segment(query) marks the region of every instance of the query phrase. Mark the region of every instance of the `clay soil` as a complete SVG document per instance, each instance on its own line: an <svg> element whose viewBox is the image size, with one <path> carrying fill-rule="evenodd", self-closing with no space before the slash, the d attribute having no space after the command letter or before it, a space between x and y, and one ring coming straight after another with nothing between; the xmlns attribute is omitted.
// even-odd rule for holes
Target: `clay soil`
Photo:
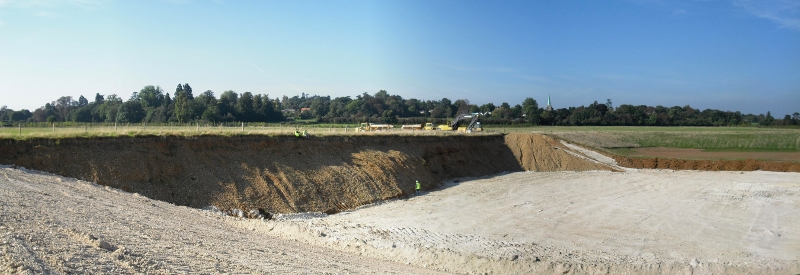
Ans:
<svg viewBox="0 0 800 275"><path fill-rule="evenodd" d="M717 160L723 159L726 160L744 160L749 159L771 161L800 162L800 152L752 152L746 151L742 152L720 151L705 151L701 149L653 147L651 148L634 148L634 153L627 155L630 157L636 157L640 158L651 157L665 158L684 159Z"/></svg>
<svg viewBox="0 0 800 275"><path fill-rule="evenodd" d="M642 158L615 156L610 156L617 161L620 166L639 169L662 169L685 170L722 171L756 171L754 170L785 172L800 172L800 163L794 162L765 161L752 159L744 160L701 160L662 158L657 157L653 158Z"/></svg>

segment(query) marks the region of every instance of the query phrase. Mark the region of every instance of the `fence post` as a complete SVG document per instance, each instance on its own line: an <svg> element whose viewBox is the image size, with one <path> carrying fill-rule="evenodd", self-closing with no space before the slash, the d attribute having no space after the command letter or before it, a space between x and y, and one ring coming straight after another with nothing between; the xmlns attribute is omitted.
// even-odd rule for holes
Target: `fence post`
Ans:
<svg viewBox="0 0 800 275"><path fill-rule="evenodd" d="M19 125L19 135L21 135L21 123L17 125Z"/></svg>
<svg viewBox="0 0 800 275"><path fill-rule="evenodd" d="M244 122L242 122L241 125L241 130L243 133L244 127Z"/></svg>
<svg viewBox="0 0 800 275"><path fill-rule="evenodd" d="M117 125L116 121L114 125L115 133L117 132Z"/></svg>
<svg viewBox="0 0 800 275"><path fill-rule="evenodd" d="M55 123L53 122L52 128L53 126L52 131L54 134L55 132Z"/></svg>

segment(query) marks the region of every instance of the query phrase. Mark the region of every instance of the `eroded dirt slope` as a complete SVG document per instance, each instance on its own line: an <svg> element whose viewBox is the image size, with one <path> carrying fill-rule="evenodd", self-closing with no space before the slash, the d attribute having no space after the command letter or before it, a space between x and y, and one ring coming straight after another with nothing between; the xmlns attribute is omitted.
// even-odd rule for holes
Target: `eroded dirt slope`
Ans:
<svg viewBox="0 0 800 275"><path fill-rule="evenodd" d="M200 208L211 205L226 209L259 209L271 213L320 212L332 213L391 198L407 196L413 192L414 181L419 180L427 190L450 178L482 176L508 171L534 170L539 171L587 170L608 169L603 166L576 157L562 151L559 141L546 136L525 134L512 134L504 136L333 136L312 138L308 140L291 137L249 136L205 136L188 138L167 136L52 140L0 140L0 164L9 164L91 181L180 205Z"/></svg>
<svg viewBox="0 0 800 275"><path fill-rule="evenodd" d="M722 171L753 171L757 170L783 172L800 172L800 163L792 162L766 161L750 159L744 160L698 160L684 159L662 158L657 157L653 158L633 158L618 156L612 156L621 166L630 168L645 169L662 169L685 170Z"/></svg>
<svg viewBox="0 0 800 275"><path fill-rule="evenodd" d="M247 220L222 215L212 212L178 206L86 182L39 172L0 166L0 274L247 274L435 274L439 272L335 250L271 237L243 226L236 226Z"/></svg>

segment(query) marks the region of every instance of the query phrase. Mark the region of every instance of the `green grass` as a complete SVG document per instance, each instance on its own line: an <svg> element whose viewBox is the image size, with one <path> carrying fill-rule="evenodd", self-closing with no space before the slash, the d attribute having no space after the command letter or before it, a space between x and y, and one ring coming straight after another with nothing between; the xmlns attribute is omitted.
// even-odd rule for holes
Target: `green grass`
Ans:
<svg viewBox="0 0 800 275"><path fill-rule="evenodd" d="M704 150L733 151L795 152L800 150L800 129L787 129L744 127L608 127L589 126L583 127L497 127L486 126L484 134L491 134L517 132L548 134L571 142L621 155L628 155L635 151L631 148L648 147L695 148ZM0 138L22 139L41 138L81 138L131 136L187 136L210 135L232 136L237 135L268 135L275 136L292 135L294 129L307 130L314 136L325 135L456 135L461 133L455 132L431 131L405 131L398 128L391 131L359 133L354 130L359 125L351 124L319 124L309 125L287 124L256 124L234 127L225 127L205 125L181 126L160 125L156 126L128 125L116 127L112 124L77 125L65 124L48 127L44 124L33 127L0 127Z"/></svg>
<svg viewBox="0 0 800 275"><path fill-rule="evenodd" d="M623 148L652 147L689 148L709 150L742 151L793 152L800 150L800 129L787 129L744 127L608 127L587 126L589 127L543 127L509 128L503 129L507 132L534 132L552 135L576 143L612 152L618 152L624 155L627 151L618 149Z"/></svg>
<svg viewBox="0 0 800 275"><path fill-rule="evenodd" d="M440 136L464 134L456 131L416 131L402 130L398 128L388 131L360 133L356 131L357 125L345 124L299 125L295 124L287 125L259 125L241 127L197 126L170 126L166 125L156 126L112 126L105 125L97 126L31 127L0 127L0 139L13 139L22 140L40 138L58 139L71 138L79 138L141 136L194 136L209 135L228 136L251 135L286 136L294 136L295 129L306 130L313 136L342 135L435 135ZM482 133L472 133L468 135L495 135L499 133L487 131Z"/></svg>

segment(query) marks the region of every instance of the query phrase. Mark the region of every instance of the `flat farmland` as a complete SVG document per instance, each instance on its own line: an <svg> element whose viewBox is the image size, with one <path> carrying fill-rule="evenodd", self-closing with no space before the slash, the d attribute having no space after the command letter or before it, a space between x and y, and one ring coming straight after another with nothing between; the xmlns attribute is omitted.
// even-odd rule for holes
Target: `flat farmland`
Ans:
<svg viewBox="0 0 800 275"><path fill-rule="evenodd" d="M632 157L658 157L684 159L733 160L754 159L770 161L785 161L800 162L800 129L787 129L744 127L528 127L501 129L508 132L525 132L546 134L579 144L617 155Z"/></svg>

